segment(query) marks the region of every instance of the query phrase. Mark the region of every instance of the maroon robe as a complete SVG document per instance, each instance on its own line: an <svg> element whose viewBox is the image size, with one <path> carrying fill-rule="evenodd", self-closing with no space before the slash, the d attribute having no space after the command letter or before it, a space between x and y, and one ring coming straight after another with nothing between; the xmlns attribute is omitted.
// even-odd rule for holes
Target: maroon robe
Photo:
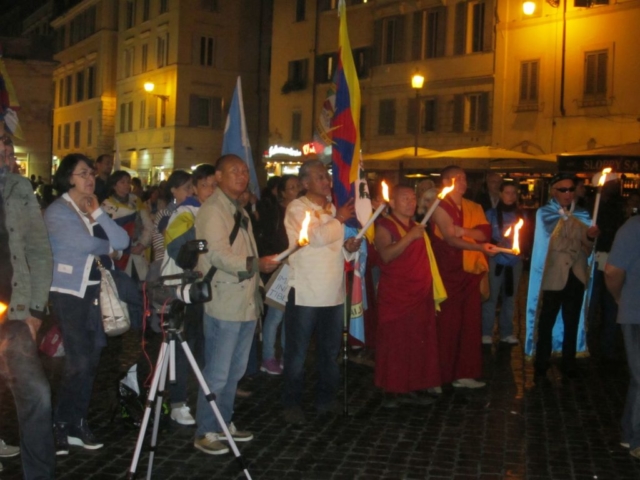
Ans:
<svg viewBox="0 0 640 480"><path fill-rule="evenodd" d="M405 393L429 388L441 385L438 349L438 342L433 292L432 275L424 240L419 239L413 241L401 255L388 263L380 262L381 274L378 289L377 305L378 311L378 325L376 339L376 352L375 385L388 393ZM390 232L392 238L396 243L403 236L394 222L387 218L382 218L376 223ZM416 223L410 221L410 225L402 225L406 232ZM402 224L395 216L394 221Z"/></svg>
<svg viewBox="0 0 640 480"><path fill-rule="evenodd" d="M463 251L450 245L435 234L435 222L431 223L430 238L439 269L447 294L447 299L440 305L441 309L437 317L441 373L443 384L464 378L479 378L482 373L482 355L481 332L482 318L480 284L483 274L468 273L463 270ZM438 205L445 210L456 226L463 226L463 213L448 196ZM490 234L490 226L486 224L487 230L486 234Z"/></svg>

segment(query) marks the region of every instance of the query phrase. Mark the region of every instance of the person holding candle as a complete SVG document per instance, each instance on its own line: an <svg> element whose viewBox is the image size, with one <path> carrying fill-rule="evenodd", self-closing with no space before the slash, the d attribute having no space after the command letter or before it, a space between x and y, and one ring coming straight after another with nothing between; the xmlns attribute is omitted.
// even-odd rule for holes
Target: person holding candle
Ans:
<svg viewBox="0 0 640 480"><path fill-rule="evenodd" d="M441 373L443 383L453 382L453 386L459 388L484 388L485 383L474 379L482 375L481 320L481 282L488 269L488 265L485 255L493 255L490 242L491 228L480 205L464 198L467 187L466 175L463 169L457 166L448 166L440 174L444 186L454 185L453 190L442 199L432 216L430 234L434 251L440 267L440 271L448 297L441 305L441 313L437 316Z"/></svg>
<svg viewBox="0 0 640 480"><path fill-rule="evenodd" d="M343 223L355 216L353 199L338 209L331 203L331 179L324 164L318 160L311 160L304 163L300 169L299 179L306 194L288 204L285 219L285 224L290 246L297 242L305 212L311 212L311 219L308 229L309 245L291 254L289 258L290 271L288 281L290 288L285 314L284 384L283 399L285 422L292 424L304 423L305 417L301 407L304 382L304 364L311 338L315 332L318 379L315 403L318 413L322 414L336 410L335 396L338 388L340 374L337 359L341 342L345 296L344 290L344 259L352 261L362 242L354 237L345 240Z"/></svg>
<svg viewBox="0 0 640 480"><path fill-rule="evenodd" d="M482 344L493 344L493 333L498 299L501 298L501 304L499 325L500 341L510 345L516 345L520 342L513 333L514 300L517 292L523 264L521 256L504 253L500 253L495 256L489 258L489 273L490 297L482 304ZM500 186L500 199L496 207L488 210L485 215L491 226L492 232L492 242L496 245L511 248L513 244L513 233L505 238L505 232L509 229L513 230L516 224L523 215L518 208L518 185L513 182L503 182Z"/></svg>
<svg viewBox="0 0 640 480"><path fill-rule="evenodd" d="M545 378L553 349L562 351L562 371L565 377L571 379L577 376L575 352L586 350L583 303L586 298L586 288L590 275L588 261L600 229L596 226L590 226L591 221L588 211L575 205L575 176L570 173L558 173L550 181L551 194L549 202L537 211L536 224L530 275L526 320L527 327L525 353L529 355L535 354L535 375L537 380ZM563 323L562 340L558 330L553 331L557 318L561 318ZM537 329L537 340L534 350L533 339Z"/></svg>
<svg viewBox="0 0 640 480"><path fill-rule="evenodd" d="M375 247L381 259L380 266L381 273L377 298L378 316L375 384L385 392L384 406L388 408L398 407L398 403L428 405L434 401L433 397L419 395L419 391L440 387L441 379L436 320L436 310L447 297L425 228L412 220L417 202L415 192L408 186L399 185L393 188L390 199L391 215L379 218L376 223Z"/></svg>

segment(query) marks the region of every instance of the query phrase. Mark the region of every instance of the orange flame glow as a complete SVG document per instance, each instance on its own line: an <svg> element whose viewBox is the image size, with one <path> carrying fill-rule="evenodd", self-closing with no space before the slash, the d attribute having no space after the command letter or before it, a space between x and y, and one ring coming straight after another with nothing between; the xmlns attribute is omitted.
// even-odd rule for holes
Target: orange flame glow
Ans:
<svg viewBox="0 0 640 480"><path fill-rule="evenodd" d="M386 182L384 180L381 182L382 190L382 195L384 199L384 200L387 204L389 201L389 188Z"/></svg>
<svg viewBox="0 0 640 480"><path fill-rule="evenodd" d="M523 219L521 217L515 226L514 231L514 236L512 250L516 256L520 254L519 239L519 232L522 227L524 223ZM506 237L511 232L511 228L509 228L505 234Z"/></svg>
<svg viewBox="0 0 640 480"><path fill-rule="evenodd" d="M455 186L455 178L451 178L451 182L452 182L451 186L443 188L441 192L437 195L440 200L441 198L441 200L445 198L445 196L453 190Z"/></svg>
<svg viewBox="0 0 640 480"><path fill-rule="evenodd" d="M612 169L613 168L608 167L604 169L603 169L599 180L598 183L598 187L603 186L606 181L607 176L611 173Z"/></svg>
<svg viewBox="0 0 640 480"><path fill-rule="evenodd" d="M305 217L302 223L302 226L300 231L298 243L301 247L309 244L308 232L308 228L310 223L310 212L306 211Z"/></svg>
<svg viewBox="0 0 640 480"><path fill-rule="evenodd" d="M1 322L5 319L1 317L3 317L8 308L8 307L5 303L1 302L0 303L0 322Z"/></svg>

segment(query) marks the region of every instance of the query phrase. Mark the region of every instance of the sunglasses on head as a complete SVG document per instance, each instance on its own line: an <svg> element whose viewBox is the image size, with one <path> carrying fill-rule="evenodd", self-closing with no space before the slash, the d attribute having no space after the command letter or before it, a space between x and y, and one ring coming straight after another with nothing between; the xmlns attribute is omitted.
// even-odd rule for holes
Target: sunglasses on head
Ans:
<svg viewBox="0 0 640 480"><path fill-rule="evenodd" d="M558 192L563 193L571 192L575 192L576 188L574 187L570 187L558 188L554 187Z"/></svg>

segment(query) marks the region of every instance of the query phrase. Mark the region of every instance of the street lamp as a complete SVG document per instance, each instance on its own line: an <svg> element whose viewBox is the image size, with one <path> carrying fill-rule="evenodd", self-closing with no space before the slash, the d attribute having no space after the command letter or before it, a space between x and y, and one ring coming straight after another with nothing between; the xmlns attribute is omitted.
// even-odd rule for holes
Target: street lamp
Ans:
<svg viewBox="0 0 640 480"><path fill-rule="evenodd" d="M420 98L419 94L424 84L425 77L416 72L411 79L411 84L412 88L416 91L416 118L415 133L414 152L414 156L418 156L418 147L420 124Z"/></svg>

